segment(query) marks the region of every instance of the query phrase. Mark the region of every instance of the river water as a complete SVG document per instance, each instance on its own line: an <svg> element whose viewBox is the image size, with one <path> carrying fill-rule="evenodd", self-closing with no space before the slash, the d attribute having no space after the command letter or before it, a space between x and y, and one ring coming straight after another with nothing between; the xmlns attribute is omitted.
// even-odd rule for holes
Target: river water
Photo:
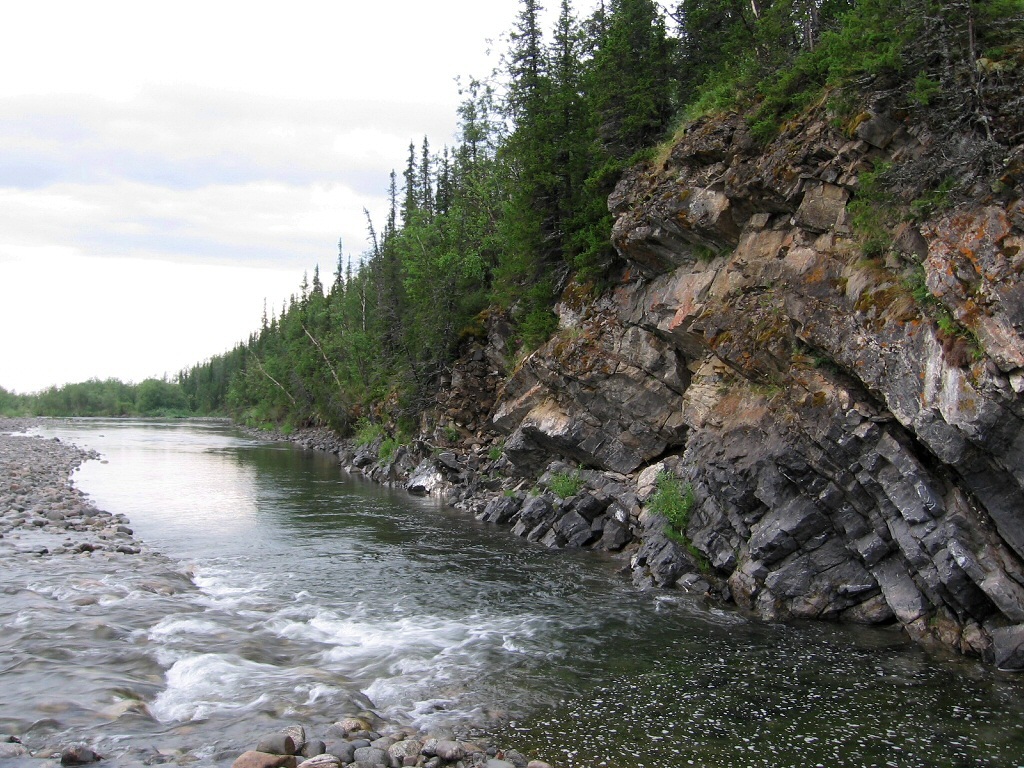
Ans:
<svg viewBox="0 0 1024 768"><path fill-rule="evenodd" d="M85 463L74 479L101 509L124 513L153 553L106 562L99 558L36 559L8 567L0 617L0 730L44 742L80 737L127 761L165 755L184 763L225 766L264 733L297 721L321 739L329 723L370 701L385 716L428 729L483 728L521 750L564 768L670 768L676 766L1024 766L1024 681L966 660L928 655L891 630L811 624L767 625L674 593L639 593L618 570L622 563L591 553L552 552L438 504L375 486L340 472L334 456L249 439L223 423L85 420L49 423L39 431L101 452L103 460Z"/></svg>

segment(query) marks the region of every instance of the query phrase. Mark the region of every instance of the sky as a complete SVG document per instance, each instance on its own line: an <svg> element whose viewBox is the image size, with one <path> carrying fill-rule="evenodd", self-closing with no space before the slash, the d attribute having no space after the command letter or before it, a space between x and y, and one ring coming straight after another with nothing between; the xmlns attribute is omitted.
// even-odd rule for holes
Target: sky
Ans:
<svg viewBox="0 0 1024 768"><path fill-rule="evenodd" d="M519 0L434 0L242 2L231 0L175 1L35 0L6 4L0 35L0 387L22 393L86 379L116 377L128 382L169 375L228 349L258 327L265 303L276 311L317 264L327 285L337 264L339 238L347 257L357 258L366 250L367 210L378 224L384 219L389 172L403 169L410 140L419 145L426 134L433 149L454 143L459 97L457 80L490 73L518 12Z"/></svg>

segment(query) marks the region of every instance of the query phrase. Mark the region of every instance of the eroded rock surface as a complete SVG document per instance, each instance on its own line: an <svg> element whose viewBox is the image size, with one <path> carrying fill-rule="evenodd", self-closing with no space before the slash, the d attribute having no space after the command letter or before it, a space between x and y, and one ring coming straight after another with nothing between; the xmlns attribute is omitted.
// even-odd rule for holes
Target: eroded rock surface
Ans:
<svg viewBox="0 0 1024 768"><path fill-rule="evenodd" d="M563 331L516 368L497 400L492 424L507 435L504 451L515 468L528 475L557 457L623 476L640 486L644 470L656 464L692 487L695 502L684 536L705 562L706 578L724 582L733 601L768 618L813 617L870 623L899 622L914 636L991 657L993 632L1005 667L1018 665L1017 639L1024 614L1024 194L1017 188L960 205L918 225L903 224L885 255L867 259L850 221L860 174L878 162L921 156L929 146L890 115L863 118L851 139L822 122L793 127L766 149L755 147L740 116L696 123L659 166L636 168L613 194L614 242L626 265L619 287L584 309L566 310ZM623 528L639 539L631 561L656 585L695 581L693 558L635 511ZM514 521L522 534L561 545L583 534L584 519L553 522L540 534L524 506ZM506 519L509 511L495 506L486 515Z"/></svg>

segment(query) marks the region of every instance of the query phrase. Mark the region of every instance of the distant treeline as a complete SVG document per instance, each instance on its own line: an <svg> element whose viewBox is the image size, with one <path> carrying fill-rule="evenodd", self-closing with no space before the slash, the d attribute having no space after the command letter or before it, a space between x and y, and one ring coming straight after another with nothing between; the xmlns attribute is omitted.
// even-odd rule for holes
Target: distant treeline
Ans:
<svg viewBox="0 0 1024 768"><path fill-rule="evenodd" d="M35 394L14 394L0 387L0 416L89 416L119 417L124 416L184 416L190 413L185 393L177 382L151 378L137 384L128 384L116 379L92 380L51 388Z"/></svg>

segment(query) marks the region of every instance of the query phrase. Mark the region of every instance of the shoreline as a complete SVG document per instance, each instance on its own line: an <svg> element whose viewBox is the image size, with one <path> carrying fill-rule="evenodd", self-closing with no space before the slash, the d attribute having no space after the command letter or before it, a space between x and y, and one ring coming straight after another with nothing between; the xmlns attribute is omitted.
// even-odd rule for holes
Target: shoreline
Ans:
<svg viewBox="0 0 1024 768"><path fill-rule="evenodd" d="M100 459L100 454L53 438L21 434L42 423L36 418L0 418L0 556L6 559L80 558L83 571L88 571L89 558L122 559L128 568L137 556L160 556L135 536L127 516L98 509L73 483L73 474L83 462ZM330 768L351 765L361 768L393 768L403 766L430 768L551 768L547 762L528 759L515 749L499 749L485 737L475 740L457 738L454 732L432 734L384 719L371 709L338 713L338 720L323 733L307 736L303 725L290 724L273 733L253 733L250 749L236 756L230 764L235 768ZM0 762L13 766L83 765L106 759L121 765L140 765L179 760L184 764L197 759L188 752L175 756L160 753L143 758L144 747L127 744L122 753L105 758L97 748L99 740L89 727L78 736L60 739L61 743L41 743L32 735L0 733Z"/></svg>

